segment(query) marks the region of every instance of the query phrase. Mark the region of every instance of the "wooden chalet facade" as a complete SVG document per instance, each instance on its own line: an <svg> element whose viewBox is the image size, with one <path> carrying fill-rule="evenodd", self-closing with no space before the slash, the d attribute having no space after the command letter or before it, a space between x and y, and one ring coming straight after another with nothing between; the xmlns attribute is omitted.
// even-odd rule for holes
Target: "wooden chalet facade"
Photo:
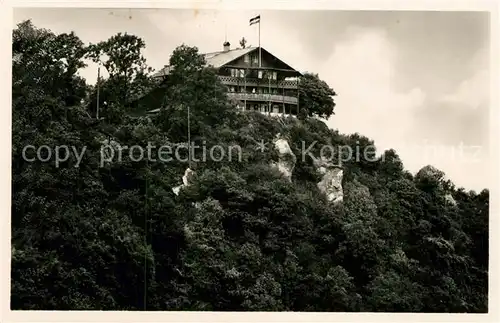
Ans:
<svg viewBox="0 0 500 323"><path fill-rule="evenodd" d="M230 44L225 41L222 51L203 54L207 65L216 69L220 80L227 88L227 95L230 100L235 100L239 109L243 111L258 111L263 113L297 115L299 110L299 100L298 81L301 74L263 48L253 47L230 49ZM163 78L168 77L170 66L166 66L158 72L153 77ZM160 109L156 109L149 112L155 112ZM259 56L261 60L259 65Z"/></svg>

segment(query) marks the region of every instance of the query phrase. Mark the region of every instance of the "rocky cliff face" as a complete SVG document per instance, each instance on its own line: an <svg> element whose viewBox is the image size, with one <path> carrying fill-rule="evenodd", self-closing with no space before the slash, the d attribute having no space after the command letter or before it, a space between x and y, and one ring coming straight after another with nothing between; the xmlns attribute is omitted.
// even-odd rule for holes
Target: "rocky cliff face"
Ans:
<svg viewBox="0 0 500 323"><path fill-rule="evenodd" d="M282 137L279 133L274 141L273 140L274 148L278 154L278 161L270 163L272 166L277 168L290 182L297 159L290 146L287 140Z"/></svg>
<svg viewBox="0 0 500 323"><path fill-rule="evenodd" d="M343 170L341 166L336 165L331 161L322 158L314 161L317 170L322 176L321 181L317 183L317 186L320 191L326 195L328 201L334 203L338 203L343 201L343 190L342 186L343 174ZM291 181L293 172L297 159L288 142L281 134L278 134L273 142L274 148L277 152L279 160L271 162L271 166L277 168L282 173L284 177Z"/></svg>
<svg viewBox="0 0 500 323"><path fill-rule="evenodd" d="M184 187L187 186L189 186L189 182L192 175L193 175L194 171L189 168L187 168L182 178L183 184L175 187L173 188L172 189L175 195L179 195L180 190Z"/></svg>
<svg viewBox="0 0 500 323"><path fill-rule="evenodd" d="M318 189L324 194L326 195L328 201L335 204L343 201L344 193L342 185L343 175L343 170L342 166L336 164L329 160L322 158L313 161L317 171L323 176L317 184ZM277 154L277 160L272 161L270 165L280 171L287 180L291 181L297 158L293 152L287 140L280 134L278 134L273 142L273 147ZM187 168L182 178L182 184L172 188L175 195L179 195L181 189L190 185L190 178L195 172L189 168Z"/></svg>
<svg viewBox="0 0 500 323"><path fill-rule="evenodd" d="M453 206L457 206L457 203L451 194L450 195L449 193L445 195L446 202Z"/></svg>
<svg viewBox="0 0 500 323"><path fill-rule="evenodd" d="M317 186L320 191L326 195L328 201L333 203L337 203L342 202L344 197L342 184L343 176L343 171L342 166L336 165L332 162L325 159L317 159L314 163L319 173L322 174L322 178L320 182L317 183Z"/></svg>

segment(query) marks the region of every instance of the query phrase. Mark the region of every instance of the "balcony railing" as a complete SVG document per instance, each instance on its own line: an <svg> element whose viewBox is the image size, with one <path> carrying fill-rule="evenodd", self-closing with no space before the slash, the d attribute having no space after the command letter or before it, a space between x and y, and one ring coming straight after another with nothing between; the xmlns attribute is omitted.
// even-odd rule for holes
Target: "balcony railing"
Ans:
<svg viewBox="0 0 500 323"><path fill-rule="evenodd" d="M252 101L257 101L268 102L279 103L294 104L298 104L298 100L296 97L280 95L276 94L265 94L243 93L238 93L228 92L228 97L238 100L245 101L243 100Z"/></svg>
<svg viewBox="0 0 500 323"><path fill-rule="evenodd" d="M242 86L246 84L246 86L255 86L266 87L270 85L273 88L296 89L298 88L298 82L296 81L280 80L282 81L271 80L271 82L265 79L249 78L243 78L228 76L219 76L219 78L223 84L228 85L237 85Z"/></svg>

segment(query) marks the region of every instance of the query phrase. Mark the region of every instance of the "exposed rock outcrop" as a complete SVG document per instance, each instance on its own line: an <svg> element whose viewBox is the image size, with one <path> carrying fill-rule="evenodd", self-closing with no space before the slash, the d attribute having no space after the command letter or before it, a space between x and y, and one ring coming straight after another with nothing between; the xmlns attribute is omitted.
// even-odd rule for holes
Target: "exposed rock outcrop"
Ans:
<svg viewBox="0 0 500 323"><path fill-rule="evenodd" d="M172 189L175 195L179 195L180 190L184 187L189 186L189 182L191 177L194 172L194 171L189 168L187 168L182 178L183 184L175 187L173 188Z"/></svg>
<svg viewBox="0 0 500 323"><path fill-rule="evenodd" d="M457 203L451 194L446 194L445 196L446 202L453 206L456 206L457 204Z"/></svg>
<svg viewBox="0 0 500 323"><path fill-rule="evenodd" d="M322 179L317 185L319 190L326 195L328 201L336 204L342 202L344 197L342 184L343 176L343 168L323 158L315 160L314 164L317 168L318 172L323 175Z"/></svg>
<svg viewBox="0 0 500 323"><path fill-rule="evenodd" d="M283 138L278 134L273 142L274 148L278 154L278 161L270 163L272 166L277 168L290 182L296 162L297 159L290 146L287 140Z"/></svg>
<svg viewBox="0 0 500 323"><path fill-rule="evenodd" d="M98 139L101 144L101 166L106 165L108 165L113 162L114 158L118 155L116 153L121 151L121 147L119 143L112 138L106 138L102 136Z"/></svg>

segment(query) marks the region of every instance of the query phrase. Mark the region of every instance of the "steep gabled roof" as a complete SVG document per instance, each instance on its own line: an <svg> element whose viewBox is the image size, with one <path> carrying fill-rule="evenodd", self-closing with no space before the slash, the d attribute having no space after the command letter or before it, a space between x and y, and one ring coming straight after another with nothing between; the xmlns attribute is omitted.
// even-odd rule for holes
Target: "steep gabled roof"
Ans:
<svg viewBox="0 0 500 323"><path fill-rule="evenodd" d="M248 47L244 48L239 48L227 51L222 51L204 54L206 62L208 66L212 66L218 68L240 57L257 49L259 47Z"/></svg>
<svg viewBox="0 0 500 323"><path fill-rule="evenodd" d="M202 54L204 56L207 66L211 66L217 68L221 67L235 60L244 55L254 51L258 49L258 47L247 47L245 48L238 48L226 51L220 51ZM158 77L165 76L169 74L172 67L170 66L166 66L153 75L153 77ZM275 57L282 63L286 65L291 69L294 69L279 59L275 56L270 53L263 48L261 50L266 52L271 55Z"/></svg>
<svg viewBox="0 0 500 323"><path fill-rule="evenodd" d="M246 48L239 48L227 51L220 51L202 54L200 54L204 56L207 66L212 66L218 68L246 54L258 48L256 47L248 47ZM169 74L172 67L170 66L166 66L152 76L155 77L165 76Z"/></svg>
<svg viewBox="0 0 500 323"><path fill-rule="evenodd" d="M276 56L271 53L265 49L263 48L261 48L262 51L267 53L272 56L278 61L284 65L285 65L291 70L297 71L298 74L301 75L303 74L301 73L286 63L284 62Z"/></svg>

